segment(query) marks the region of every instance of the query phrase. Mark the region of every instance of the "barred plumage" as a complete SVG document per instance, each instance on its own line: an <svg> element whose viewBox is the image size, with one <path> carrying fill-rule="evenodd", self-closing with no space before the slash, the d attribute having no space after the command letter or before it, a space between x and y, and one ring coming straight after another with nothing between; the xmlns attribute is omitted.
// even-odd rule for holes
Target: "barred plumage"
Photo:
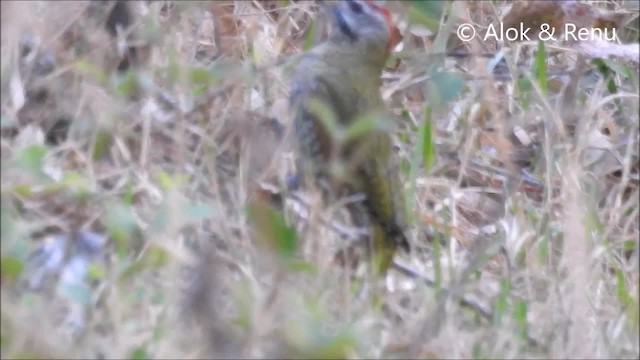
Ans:
<svg viewBox="0 0 640 360"><path fill-rule="evenodd" d="M295 131L304 160L303 170L310 172L316 179L324 177L332 180L333 185L339 184L339 188L332 188L333 192L342 190L343 185L351 191L364 193L366 199L363 204L366 210L374 259L374 269L376 273L384 273L390 265L398 246L408 250L410 245L404 234L404 208L398 174L393 167L391 138L388 133L380 130L373 130L345 143L340 143L332 137L313 105L314 101L323 103L333 114L337 123L346 126L364 116L384 113L384 106L380 92L380 75L389 53L390 30L388 11L367 2L354 1L333 4L329 12L333 24L328 40L302 57L292 78L290 98L290 104L294 117ZM332 161L343 161L349 171L343 179L336 179L330 167Z"/></svg>

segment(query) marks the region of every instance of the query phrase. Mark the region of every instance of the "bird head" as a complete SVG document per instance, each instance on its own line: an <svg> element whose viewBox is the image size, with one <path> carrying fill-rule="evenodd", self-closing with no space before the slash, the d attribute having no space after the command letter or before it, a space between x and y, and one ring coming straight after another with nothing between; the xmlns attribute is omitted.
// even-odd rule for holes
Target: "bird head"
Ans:
<svg viewBox="0 0 640 360"><path fill-rule="evenodd" d="M380 58L385 61L396 41L395 34L390 11L386 8L378 4L371 0L346 0L332 3L327 8L332 25L329 35L329 41L340 43L345 43L356 51L362 52L366 56L374 58Z"/></svg>

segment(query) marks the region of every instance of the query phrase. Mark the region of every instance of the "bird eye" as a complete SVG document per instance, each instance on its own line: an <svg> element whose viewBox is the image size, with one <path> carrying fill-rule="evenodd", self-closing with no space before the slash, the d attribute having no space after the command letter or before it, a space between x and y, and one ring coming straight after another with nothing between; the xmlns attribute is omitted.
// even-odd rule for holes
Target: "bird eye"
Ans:
<svg viewBox="0 0 640 360"><path fill-rule="evenodd" d="M348 1L350 8L353 12L357 14L362 13L363 10L362 5L355 1Z"/></svg>

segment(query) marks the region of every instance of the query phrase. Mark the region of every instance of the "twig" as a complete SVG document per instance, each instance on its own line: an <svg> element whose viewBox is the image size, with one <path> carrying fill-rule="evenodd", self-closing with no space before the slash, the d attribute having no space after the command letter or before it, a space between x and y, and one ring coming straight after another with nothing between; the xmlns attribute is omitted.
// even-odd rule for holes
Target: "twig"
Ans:
<svg viewBox="0 0 640 360"><path fill-rule="evenodd" d="M363 228L357 228L348 226L334 220L321 219L321 222L325 225L329 226L331 229L350 242L355 243L359 242L362 238L368 234L368 230ZM300 218L308 220L309 216L309 209L312 207L308 200L303 197L298 191L292 191L285 194L286 198L298 206L293 209ZM345 204L355 200L353 199L344 199Z"/></svg>
<svg viewBox="0 0 640 360"><path fill-rule="evenodd" d="M421 280L429 287L436 287L436 282L409 265L394 259L393 264L393 268L405 275L413 278ZM457 300L461 306L470 309L483 318L489 321L493 320L493 314L482 306L462 296L457 296ZM449 289L442 287L441 289L445 294L450 295L451 293Z"/></svg>
<svg viewBox="0 0 640 360"><path fill-rule="evenodd" d="M417 357L419 351L424 339L428 339L434 336L438 331L441 322L445 314L445 306L448 299L453 298L462 306L470 309L483 318L491 322L494 318L494 314L492 311L483 309L481 306L459 294L460 289L468 280L474 271L482 266L495 246L502 248L501 244L489 243L482 248L476 251L473 257L460 276L449 288L440 287L441 291L439 295L437 307L424 319L422 328L414 337L409 352L409 357ZM435 287L435 282L425 276L394 260L393 267L410 276L421 279L430 287ZM544 347L534 338L527 334L527 343L530 347L539 349Z"/></svg>

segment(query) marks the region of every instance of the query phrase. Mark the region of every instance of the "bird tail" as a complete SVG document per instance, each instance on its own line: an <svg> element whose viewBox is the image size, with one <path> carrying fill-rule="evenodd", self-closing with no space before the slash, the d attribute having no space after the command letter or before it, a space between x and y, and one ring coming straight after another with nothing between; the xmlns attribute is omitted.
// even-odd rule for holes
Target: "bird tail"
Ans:
<svg viewBox="0 0 640 360"><path fill-rule="evenodd" d="M378 223L373 223L371 226L370 250L372 267L375 274L380 275L384 274L391 265L397 248L399 246L408 251L409 247L407 240L402 233L398 234L393 234Z"/></svg>

